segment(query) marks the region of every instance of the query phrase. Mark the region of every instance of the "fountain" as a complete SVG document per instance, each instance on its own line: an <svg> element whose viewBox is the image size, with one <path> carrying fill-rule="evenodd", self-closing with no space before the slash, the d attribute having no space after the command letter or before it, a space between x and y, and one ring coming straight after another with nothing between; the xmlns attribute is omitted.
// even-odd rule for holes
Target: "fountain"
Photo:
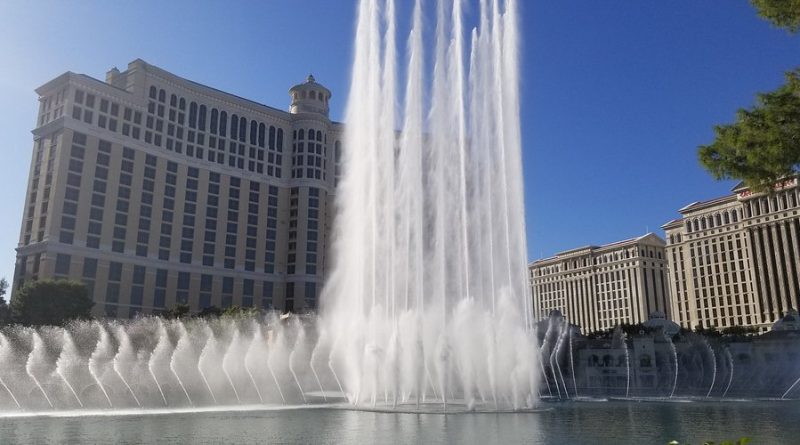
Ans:
<svg viewBox="0 0 800 445"><path fill-rule="evenodd" d="M344 174L337 191L338 212L333 235L332 271L321 296L321 324L330 335L329 357L349 401L360 406L393 405L413 394L414 403L435 401L445 409L452 404L474 408L490 393L501 408L523 408L536 392L538 363L523 361L521 351L535 348L529 291L527 283L520 144L515 1L481 0L477 27L472 30L469 45L463 30L463 1L437 2L432 64L426 71L421 1L415 4L408 42L404 89L398 79L394 1L363 0L359 4L352 83L348 102ZM491 364L474 342L483 343L493 358ZM424 95L425 78L430 78L430 96ZM420 338L419 347L402 339ZM419 383L422 369L426 382Z"/></svg>

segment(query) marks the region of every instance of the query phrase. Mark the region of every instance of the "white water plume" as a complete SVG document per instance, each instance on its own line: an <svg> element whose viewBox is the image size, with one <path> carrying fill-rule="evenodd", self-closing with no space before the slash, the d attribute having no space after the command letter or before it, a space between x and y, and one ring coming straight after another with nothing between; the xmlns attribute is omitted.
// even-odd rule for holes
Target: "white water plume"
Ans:
<svg viewBox="0 0 800 445"><path fill-rule="evenodd" d="M434 399L446 406L450 398L471 408L489 397L517 409L532 401L537 385L537 358L523 363L516 351L536 348L532 327L523 208L518 87L518 36L515 0L480 0L478 25L467 35L464 0L436 0L436 19L432 35L432 58L425 55L422 1L415 4L407 40L405 66L398 67L397 26L394 0L362 0L359 4L352 79L346 119L344 174L337 192L337 214L334 231L333 270L321 296L323 324L331 336L331 366L352 403L373 405ZM476 337L487 336L499 327L508 335L498 338L491 363L476 348ZM400 84L398 71L405 74L404 89ZM501 319L512 323L500 327Z"/></svg>

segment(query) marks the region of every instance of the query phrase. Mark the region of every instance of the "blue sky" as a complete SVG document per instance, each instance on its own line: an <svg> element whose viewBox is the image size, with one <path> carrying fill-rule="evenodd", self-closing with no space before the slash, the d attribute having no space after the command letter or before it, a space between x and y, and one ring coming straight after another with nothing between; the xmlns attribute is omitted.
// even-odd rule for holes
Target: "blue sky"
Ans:
<svg viewBox="0 0 800 445"><path fill-rule="evenodd" d="M522 118L529 256L532 260L581 245L606 243L643 234L647 230L661 234L660 225L677 216L677 209L691 202L726 194L732 183L714 181L696 162L696 146L712 141L714 124L732 121L736 108L752 105L756 92L773 89L783 82L783 72L800 65L800 40L758 18L747 0L676 0L667 2L651 0L517 0L521 3L522 47ZM0 132L3 136L3 186L0 191L4 211L0 221L0 276L12 278L32 146L31 130L36 119L37 99L33 89L67 70L102 78L112 65L124 69L128 62L138 57L184 77L279 108L288 108L287 89L310 73L333 91L332 118L341 120L348 86L356 0L170 1L79 2L6 0L0 2ZM400 0L398 10L407 15L411 1Z"/></svg>

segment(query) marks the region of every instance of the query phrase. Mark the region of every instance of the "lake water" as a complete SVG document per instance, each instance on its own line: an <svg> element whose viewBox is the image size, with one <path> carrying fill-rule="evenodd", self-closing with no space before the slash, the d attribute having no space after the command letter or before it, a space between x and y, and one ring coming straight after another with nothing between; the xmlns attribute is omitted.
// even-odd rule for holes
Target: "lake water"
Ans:
<svg viewBox="0 0 800 445"><path fill-rule="evenodd" d="M800 401L692 402L615 401L585 402L542 403L542 410L522 413L488 413L434 414L372 412L324 407L287 409L283 408L253 410L238 408L232 411L168 412L87 413L67 412L35 416L27 415L0 417L0 444L25 443L226 443L337 444L341 443L444 444L450 443L615 444L664 444L674 439L684 443L700 444L706 441L736 440L745 436L752 438L752 444L800 444Z"/></svg>

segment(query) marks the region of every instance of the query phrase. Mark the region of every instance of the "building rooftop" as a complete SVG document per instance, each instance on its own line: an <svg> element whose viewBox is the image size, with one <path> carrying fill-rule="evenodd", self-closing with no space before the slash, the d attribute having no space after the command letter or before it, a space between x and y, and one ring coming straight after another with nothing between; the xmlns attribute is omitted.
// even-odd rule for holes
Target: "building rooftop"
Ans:
<svg viewBox="0 0 800 445"><path fill-rule="evenodd" d="M597 252L601 253L607 250L611 250L625 246L642 242L646 240L650 240L659 245L666 245L665 241L655 234L650 232L641 236L601 245L592 245L584 246L560 252L550 257L539 259L529 263L529 266L539 265L541 263L550 262L567 258L577 255Z"/></svg>

